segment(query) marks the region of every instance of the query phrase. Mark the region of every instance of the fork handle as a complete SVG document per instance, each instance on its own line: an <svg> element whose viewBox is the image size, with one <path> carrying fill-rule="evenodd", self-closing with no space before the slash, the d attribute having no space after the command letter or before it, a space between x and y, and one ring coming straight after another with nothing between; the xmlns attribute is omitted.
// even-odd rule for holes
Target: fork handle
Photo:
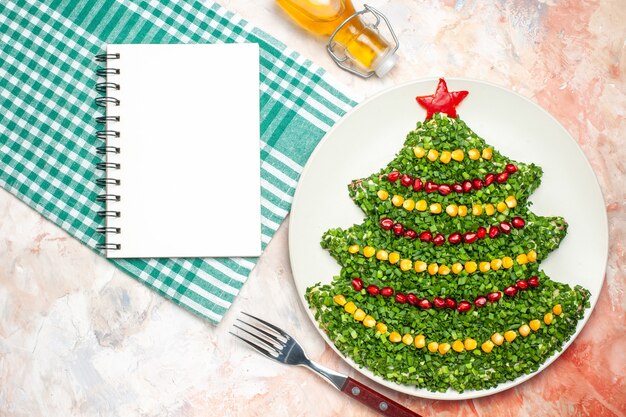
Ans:
<svg viewBox="0 0 626 417"><path fill-rule="evenodd" d="M387 397L350 377L349 376L341 390L344 393L385 416L402 417L421 417L421 416Z"/></svg>

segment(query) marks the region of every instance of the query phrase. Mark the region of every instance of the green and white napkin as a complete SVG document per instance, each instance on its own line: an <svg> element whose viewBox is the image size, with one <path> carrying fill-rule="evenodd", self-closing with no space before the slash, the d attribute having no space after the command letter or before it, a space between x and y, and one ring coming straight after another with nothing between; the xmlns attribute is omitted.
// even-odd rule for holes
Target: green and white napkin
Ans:
<svg viewBox="0 0 626 417"><path fill-rule="evenodd" d="M95 230L105 222L95 213L105 208L95 197L103 191L94 181L99 177L94 165L101 160L94 150L103 142L95 137L96 130L95 117L101 113L95 102L96 64L93 56L103 52L106 43L191 43L254 42L260 45L262 232L263 248L268 243L290 209L292 197L302 168L313 149L328 129L356 103L328 83L322 70L273 38L217 4L205 1L54 0L50 1L22 0L3 0L0 4L0 84L0 184L37 211L94 250L104 240ZM173 259L127 259L111 261L118 267L181 306L215 323L220 321L244 283L256 262L256 258L177 258Z"/></svg>

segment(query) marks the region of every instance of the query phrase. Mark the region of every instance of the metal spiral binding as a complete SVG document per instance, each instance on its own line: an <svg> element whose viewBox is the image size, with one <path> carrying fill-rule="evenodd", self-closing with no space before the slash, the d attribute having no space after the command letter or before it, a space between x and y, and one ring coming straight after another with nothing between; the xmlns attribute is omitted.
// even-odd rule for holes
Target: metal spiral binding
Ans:
<svg viewBox="0 0 626 417"><path fill-rule="evenodd" d="M120 100L107 94L112 90L120 90L120 85L107 77L121 74L119 68L112 68L108 66L96 69L96 74L100 77L104 77L105 81L96 83L95 90L104 95L97 97L95 101L98 106L104 108L107 114L96 117L96 124L105 125L104 129L96 131L96 139L105 141L103 145L96 147L96 153L104 156L106 159L96 164L96 169L104 171L106 176L96 179L96 184L105 188L105 192L97 196L96 200L102 202L120 202L121 196L112 192L111 188L122 184L119 179L107 176L113 170L120 170L120 164L110 160L109 156L120 154L121 150L119 146L114 146L105 142L120 138L121 134L118 130L111 129L111 125L120 121L120 116L108 114L108 108L120 105ZM107 225L96 229L98 233L105 235L122 233L120 227L112 226L107 219ZM121 58L119 53L114 54L100 54L95 56L95 62L104 63ZM96 248L108 251L121 249L121 244L108 242L96 244ZM98 216L105 218L118 218L122 216L119 210L108 210L98 211Z"/></svg>

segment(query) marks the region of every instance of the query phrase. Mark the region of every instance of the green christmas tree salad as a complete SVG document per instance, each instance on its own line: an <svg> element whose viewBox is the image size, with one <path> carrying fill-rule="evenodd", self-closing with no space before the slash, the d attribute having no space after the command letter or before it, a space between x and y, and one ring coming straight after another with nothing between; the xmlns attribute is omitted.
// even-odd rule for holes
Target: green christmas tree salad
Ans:
<svg viewBox="0 0 626 417"><path fill-rule="evenodd" d="M416 98L427 110L427 118L408 134L402 148L387 166L367 178L354 180L348 187L350 198L367 214L364 222L346 229L334 228L323 234L321 244L341 265L341 272L327 285L318 284L307 289L306 297L321 327L339 350L359 365L388 380L434 391L486 389L534 371L570 339L588 304L589 292L580 286L574 288L550 279L540 268L541 261L557 248L566 234L567 224L563 218L537 216L529 208L528 198L541 183L541 167L511 160L486 143L457 116L455 107L468 93L464 91L450 92L442 78L434 95Z"/></svg>

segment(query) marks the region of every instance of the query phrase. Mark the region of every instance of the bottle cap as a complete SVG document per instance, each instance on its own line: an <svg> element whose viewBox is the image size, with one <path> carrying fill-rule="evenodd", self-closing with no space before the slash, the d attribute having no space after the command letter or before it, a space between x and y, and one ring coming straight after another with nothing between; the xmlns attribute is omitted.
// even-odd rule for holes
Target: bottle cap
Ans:
<svg viewBox="0 0 626 417"><path fill-rule="evenodd" d="M390 52L380 59L378 64L374 71L376 75L380 78L387 74L396 63L398 59L396 54L394 52Z"/></svg>

